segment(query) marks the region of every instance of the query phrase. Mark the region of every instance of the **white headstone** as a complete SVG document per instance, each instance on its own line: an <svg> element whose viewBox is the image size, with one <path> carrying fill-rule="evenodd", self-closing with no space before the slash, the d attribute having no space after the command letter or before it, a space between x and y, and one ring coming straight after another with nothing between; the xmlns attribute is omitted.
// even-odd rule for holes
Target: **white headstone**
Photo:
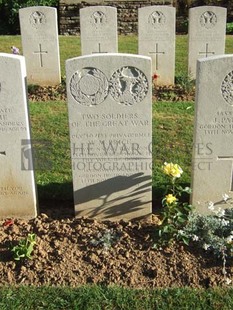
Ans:
<svg viewBox="0 0 233 310"><path fill-rule="evenodd" d="M118 45L117 22L117 9L113 7L107 6L93 6L80 9L80 23L81 45L82 55L94 54L99 53L114 53L118 52Z"/></svg>
<svg viewBox="0 0 233 310"><path fill-rule="evenodd" d="M68 60L66 64L67 89L72 161L75 210L77 216L95 217L101 219L109 219L113 220L138 218L147 216L151 214L151 167L152 163L151 146L152 137L151 120L152 97L151 90L151 62L149 57L124 54L110 54L103 54L84 56Z"/></svg>
<svg viewBox="0 0 233 310"><path fill-rule="evenodd" d="M51 85L51 86L59 84L61 82L60 69L60 60L58 36L57 19L57 12L56 8L41 6L35 7L28 7L19 10L20 24L23 52L26 59L27 75L29 84L36 84L44 86Z"/></svg>
<svg viewBox="0 0 233 310"><path fill-rule="evenodd" d="M227 9L225 8L214 6L202 6L189 9L189 45L188 66L189 74L192 78L196 78L196 63L197 59L213 56L221 55L225 53L225 43L226 21L226 17Z"/></svg>
<svg viewBox="0 0 233 310"><path fill-rule="evenodd" d="M212 202L217 206L227 207L222 196L226 194L233 199L233 104L233 55L227 55L225 56L217 56L205 59L198 60L197 65L196 96L196 102L195 106L196 110L195 124L192 185L193 191L192 202L199 212L205 214L209 212L207 203Z"/></svg>
<svg viewBox="0 0 233 310"><path fill-rule="evenodd" d="M19 218L34 218L37 214L37 199L34 176L32 157L32 152L30 138L30 130L28 114L28 109L26 89L26 73L25 60L23 56L19 56L1 53L0 56L0 136L1 143L0 156L0 165L1 169L0 178L0 218L18 217Z"/></svg>
<svg viewBox="0 0 233 310"><path fill-rule="evenodd" d="M167 6L150 6L146 7L138 8L138 33L139 37L138 48L138 53L142 55L150 56L152 60L152 75L157 74L157 85L170 85L174 84L175 68L175 12L176 12L175 8Z"/></svg>

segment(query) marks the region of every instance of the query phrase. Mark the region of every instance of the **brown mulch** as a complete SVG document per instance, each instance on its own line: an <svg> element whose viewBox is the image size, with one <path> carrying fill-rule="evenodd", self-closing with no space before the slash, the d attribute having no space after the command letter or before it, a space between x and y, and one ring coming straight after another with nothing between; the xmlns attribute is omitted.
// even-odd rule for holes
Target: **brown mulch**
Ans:
<svg viewBox="0 0 233 310"><path fill-rule="evenodd" d="M159 86L153 85L153 99L157 101L175 101L173 102L182 101L194 101L195 93L195 87L193 86L186 90L181 85ZM65 81L62 81L62 83L56 86L47 86L29 85L28 92L29 100L33 102L39 101L66 100L66 88Z"/></svg>
<svg viewBox="0 0 233 310"><path fill-rule="evenodd" d="M68 217L59 218L50 212L40 214L37 218L28 221L16 219L12 222L0 221L0 285L34 285L39 286L44 285L75 286L92 283L106 285L116 285L137 288L176 287L182 287L186 286L198 288L205 288L225 285L222 270L222 260L205 251L199 249L193 244L186 246L177 243L170 247L157 250L153 249L154 242L153 235L158 219L155 215L148 221L127 222L123 221L115 222L103 222L92 219ZM37 242L31 257L33 258L15 262L9 247L17 244L19 240L24 239L30 233L35 233ZM233 279L233 269L232 262L227 261L227 277Z"/></svg>
<svg viewBox="0 0 233 310"><path fill-rule="evenodd" d="M48 101L59 100L63 101L66 100L66 87L64 82L62 82L62 83L56 86L45 86L33 85L29 85L28 90L28 96L29 100L33 102L40 101Z"/></svg>
<svg viewBox="0 0 233 310"><path fill-rule="evenodd" d="M154 86L153 89L152 93L153 95L153 99L157 101L171 101L175 102L186 101L194 101L195 99L195 87L193 86L187 89L185 89L180 85L171 85L169 86Z"/></svg>

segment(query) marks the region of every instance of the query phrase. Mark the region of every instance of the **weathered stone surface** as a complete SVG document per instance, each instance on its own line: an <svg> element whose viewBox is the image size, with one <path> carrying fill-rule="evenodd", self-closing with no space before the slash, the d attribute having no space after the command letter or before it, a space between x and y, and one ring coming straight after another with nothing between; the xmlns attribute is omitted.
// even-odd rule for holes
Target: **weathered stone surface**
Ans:
<svg viewBox="0 0 233 310"><path fill-rule="evenodd" d="M174 84L175 68L175 8L167 6L151 6L139 8L138 13L139 18L138 23L139 23L138 36L138 53L141 55L150 56L152 60L152 75L156 74L157 78L156 82L158 86L159 85L170 85Z"/></svg>
<svg viewBox="0 0 233 310"><path fill-rule="evenodd" d="M26 61L28 83L32 84L36 84L44 86L49 85L56 85L61 82L60 69L60 59L58 38L57 17L57 10L54 8L42 6L35 7L28 7L19 10L20 24L23 51Z"/></svg>
<svg viewBox="0 0 233 310"><path fill-rule="evenodd" d="M72 162L75 211L77 216L84 216L115 220L120 219L129 219L147 216L151 213L151 144L152 137L151 126L151 108L152 104L151 87L151 62L149 57L131 55L127 54L97 54L93 56L84 56L68 60L66 64L67 89Z"/></svg>
<svg viewBox="0 0 233 310"><path fill-rule="evenodd" d="M61 34L69 34L76 35L80 33L80 24L78 18L74 23L71 16L79 16L79 10L84 7L95 6L101 5L114 7L117 9L118 29L118 34L124 34L137 33L138 13L138 8L143 6L154 5L172 5L174 1L170 0L162 1L164 0L154 0L150 1L146 0L142 1L137 0L129 1L123 1L121 0L116 2L109 0L100 2L96 1L87 2L75 1L68 1L60 0L59 11L60 19L62 22L62 26L60 23L60 30Z"/></svg>
<svg viewBox="0 0 233 310"><path fill-rule="evenodd" d="M91 6L80 10L80 15L81 45L82 55L94 54L99 53L106 53L110 52L113 53L118 52L118 44L117 21L117 9L112 7L106 6Z"/></svg>
<svg viewBox="0 0 233 310"><path fill-rule="evenodd" d="M0 178L0 218L9 218L13 217L22 218L34 218L37 214L37 205L36 190L34 176L30 135L30 130L28 114L28 109L26 89L26 70L24 57L13 55L0 53L0 138L1 142L0 157L0 165L1 169Z"/></svg>
<svg viewBox="0 0 233 310"><path fill-rule="evenodd" d="M211 56L221 55L225 53L225 42L226 20L226 9L224 8L213 6L200 6L202 7L191 8L189 11L189 47L188 66L188 70L191 77L195 79L196 73L196 63L197 59L210 57Z"/></svg>
<svg viewBox="0 0 233 310"><path fill-rule="evenodd" d="M194 142L192 188L193 189L192 202L199 212L205 214L209 212L208 206L209 202L213 202L216 208L221 207L225 208L230 206L224 202L223 195L226 194L233 199L233 176L232 172L233 152L233 97L232 93L233 83L233 58L231 54L224 56L216 56L209 59L202 59L197 61L196 101L195 105L196 111L195 121Z"/></svg>

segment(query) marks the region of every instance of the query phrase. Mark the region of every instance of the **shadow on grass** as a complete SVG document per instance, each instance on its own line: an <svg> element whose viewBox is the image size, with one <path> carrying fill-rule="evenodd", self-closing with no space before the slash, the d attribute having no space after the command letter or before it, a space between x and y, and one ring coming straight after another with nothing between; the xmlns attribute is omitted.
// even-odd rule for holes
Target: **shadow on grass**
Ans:
<svg viewBox="0 0 233 310"><path fill-rule="evenodd" d="M71 181L66 183L52 183L45 185L37 185L38 194L39 208L39 214L43 213L52 218L55 219L69 218L74 217L74 213L73 190L73 186Z"/></svg>

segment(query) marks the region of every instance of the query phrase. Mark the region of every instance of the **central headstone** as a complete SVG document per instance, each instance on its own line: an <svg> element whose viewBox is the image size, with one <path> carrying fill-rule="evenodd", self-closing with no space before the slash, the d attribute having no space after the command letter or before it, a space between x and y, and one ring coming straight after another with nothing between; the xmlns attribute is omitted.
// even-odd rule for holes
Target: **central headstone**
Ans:
<svg viewBox="0 0 233 310"><path fill-rule="evenodd" d="M150 56L152 60L152 74L158 76L156 81L157 85L169 85L174 84L175 68L175 8L167 6L149 6L145 7L139 8L138 13L138 32L139 36L138 53L146 56Z"/></svg>
<svg viewBox="0 0 233 310"><path fill-rule="evenodd" d="M68 60L66 64L67 88L70 132L73 178L75 210L77 216L95 217L101 219L109 219L113 220L122 219L126 220L148 216L151 212L151 167L152 163L151 146L152 139L151 116L152 101L151 92L151 58L126 54L99 54L97 55L80 57Z"/></svg>
<svg viewBox="0 0 233 310"><path fill-rule="evenodd" d="M197 59L206 58L212 56L221 55L225 53L225 43L226 21L226 17L227 9L225 8L214 6L202 6L189 9L189 48L188 65L189 75L195 79L196 75L196 63Z"/></svg>
<svg viewBox="0 0 233 310"><path fill-rule="evenodd" d="M198 60L197 65L196 98L195 109L196 107L195 126L194 143L192 189L193 189L192 204L197 208L198 212L205 214L211 212L207 207L213 204L216 208L221 207L225 208L229 206L225 201L226 197L233 198L233 103L233 55L218 56L207 59Z"/></svg>
<svg viewBox="0 0 233 310"><path fill-rule="evenodd" d="M0 139L1 143L0 152L0 165L1 169L0 178L0 218L9 218L13 217L22 218L34 218L37 214L37 199L34 175L33 167L32 152L30 136L30 130L28 114L28 107L25 80L26 82L26 70L24 56L19 56L7 54L0 54Z"/></svg>
<svg viewBox="0 0 233 310"><path fill-rule="evenodd" d="M114 53L118 52L118 46L117 23L117 9L113 7L107 6L91 6L84 8L80 9L80 23L81 43L81 47L82 55L94 54L101 53Z"/></svg>
<svg viewBox="0 0 233 310"><path fill-rule="evenodd" d="M57 19L57 12L56 8L41 6L35 7L28 7L19 10L20 24L22 43L23 51L26 61L28 83L32 84L36 84L44 86L51 85L56 85L61 82L60 69L60 60L58 36Z"/></svg>

